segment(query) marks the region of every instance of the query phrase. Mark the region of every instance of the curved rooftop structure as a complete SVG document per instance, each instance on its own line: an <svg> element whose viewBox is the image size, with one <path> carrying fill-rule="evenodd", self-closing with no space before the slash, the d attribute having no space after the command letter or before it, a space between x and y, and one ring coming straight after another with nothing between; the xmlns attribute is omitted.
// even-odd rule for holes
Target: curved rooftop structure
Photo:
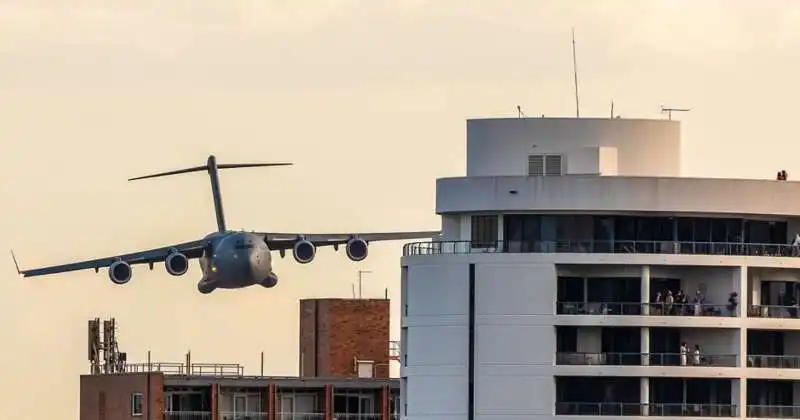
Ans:
<svg viewBox="0 0 800 420"><path fill-rule="evenodd" d="M682 177L679 121L582 118L471 119L467 123L467 176L437 180L436 212L442 216L442 237L435 241L406 244L402 261L402 369L403 417L417 419L511 418L664 417L800 418L800 241L794 241L800 230L800 184L788 181Z"/></svg>

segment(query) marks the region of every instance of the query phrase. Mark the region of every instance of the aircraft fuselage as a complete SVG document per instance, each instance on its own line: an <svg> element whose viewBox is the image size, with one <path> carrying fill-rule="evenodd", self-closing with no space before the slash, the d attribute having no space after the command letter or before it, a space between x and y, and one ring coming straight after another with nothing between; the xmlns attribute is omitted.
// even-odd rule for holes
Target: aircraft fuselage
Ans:
<svg viewBox="0 0 800 420"><path fill-rule="evenodd" d="M274 287L278 280L272 269L271 252L262 236L245 232L214 232L205 237L211 244L210 248L198 259L203 275L198 284L198 290L205 294L210 293L215 289L236 289L258 284L264 287Z"/></svg>

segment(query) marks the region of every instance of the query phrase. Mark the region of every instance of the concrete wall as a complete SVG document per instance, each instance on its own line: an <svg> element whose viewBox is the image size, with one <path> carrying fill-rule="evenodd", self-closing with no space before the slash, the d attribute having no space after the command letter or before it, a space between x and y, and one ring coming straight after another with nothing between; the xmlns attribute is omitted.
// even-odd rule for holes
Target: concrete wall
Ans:
<svg viewBox="0 0 800 420"><path fill-rule="evenodd" d="M680 176L680 123L676 121L590 118L523 118L519 119L475 119L467 121L467 176L480 176L527 175L527 156L531 154L563 154L567 163L568 173L603 173L602 166L608 175L649 176Z"/></svg>
<svg viewBox="0 0 800 420"><path fill-rule="evenodd" d="M140 374L100 375L81 375L80 380L80 420L122 420L126 419L149 420L162 420L162 414L164 405L163 390L164 376L160 373L144 373ZM132 416L132 397L133 393L142 393L144 401L143 416Z"/></svg>

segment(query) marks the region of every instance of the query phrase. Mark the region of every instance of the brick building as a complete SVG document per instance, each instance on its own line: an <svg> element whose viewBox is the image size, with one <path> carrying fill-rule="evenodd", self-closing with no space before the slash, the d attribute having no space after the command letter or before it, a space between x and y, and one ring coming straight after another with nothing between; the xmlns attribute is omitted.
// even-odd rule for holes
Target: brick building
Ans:
<svg viewBox="0 0 800 420"><path fill-rule="evenodd" d="M390 304L389 299L308 299L300 301L300 377L362 377L389 378L390 355L386 348L389 342Z"/></svg>
<svg viewBox="0 0 800 420"><path fill-rule="evenodd" d="M400 385L398 380L389 378L389 360L396 360L397 349L390 355L389 328L389 301L384 299L313 299L300 302L300 346L301 356L299 377L274 377L258 375L246 375L241 365L193 363L189 354L185 363L149 363L130 364L125 361L125 354L116 351L113 320L104 322L105 342L96 338L99 320L90 321L89 357L92 362L92 373L80 377L80 420L300 420L387 420L399 418Z"/></svg>

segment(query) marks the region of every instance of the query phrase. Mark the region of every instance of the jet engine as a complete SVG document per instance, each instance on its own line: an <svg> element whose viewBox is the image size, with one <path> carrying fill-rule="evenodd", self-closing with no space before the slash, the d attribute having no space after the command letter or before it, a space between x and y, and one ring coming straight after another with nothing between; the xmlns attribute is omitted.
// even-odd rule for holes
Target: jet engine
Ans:
<svg viewBox="0 0 800 420"><path fill-rule="evenodd" d="M352 237L346 244L346 253L349 259L353 261L360 261L364 260L367 256L368 252L368 245L366 241L360 238Z"/></svg>
<svg viewBox="0 0 800 420"><path fill-rule="evenodd" d="M125 284L129 282L132 276L132 268L127 262L119 260L121 261L116 261L109 266L109 277L112 282L116 284L121 285Z"/></svg>
<svg viewBox="0 0 800 420"><path fill-rule="evenodd" d="M293 249L293 254L295 259L298 263L305 264L310 262L314 259L315 255L316 249L315 245L311 242L305 239L300 239L294 244Z"/></svg>
<svg viewBox="0 0 800 420"><path fill-rule="evenodd" d="M180 276L184 274L188 271L188 265L189 267L188 259L185 255L179 252L175 251L169 254L165 260L165 266L168 273L173 276Z"/></svg>

